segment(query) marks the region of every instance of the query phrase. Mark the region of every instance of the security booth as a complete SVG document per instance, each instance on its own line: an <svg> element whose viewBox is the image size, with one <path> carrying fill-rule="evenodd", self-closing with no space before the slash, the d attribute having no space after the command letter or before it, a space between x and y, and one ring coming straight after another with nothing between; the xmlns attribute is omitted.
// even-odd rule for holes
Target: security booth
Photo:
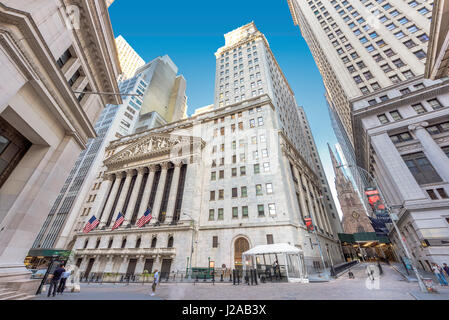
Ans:
<svg viewBox="0 0 449 320"><path fill-rule="evenodd" d="M243 272L245 275L248 268L256 270L256 276L260 278L261 275L267 274L271 277L275 277L280 279L284 278L287 282L295 282L308 283L308 277L306 267L304 261L304 255L302 250L286 243L277 243L279 244L259 245L247 251L243 252L242 256L243 264Z"/></svg>
<svg viewBox="0 0 449 320"><path fill-rule="evenodd" d="M40 294L43 286L47 283L48 275L52 274L56 269L59 266L66 263L70 255L71 251L69 250L43 249L30 249L30 250L24 262L26 266L32 273L31 278L34 279L42 279L39 287L36 294Z"/></svg>

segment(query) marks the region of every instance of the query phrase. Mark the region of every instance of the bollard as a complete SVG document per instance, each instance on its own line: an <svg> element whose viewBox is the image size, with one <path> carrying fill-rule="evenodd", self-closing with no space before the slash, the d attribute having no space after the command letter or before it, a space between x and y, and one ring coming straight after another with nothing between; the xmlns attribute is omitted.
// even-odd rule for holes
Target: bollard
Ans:
<svg viewBox="0 0 449 320"><path fill-rule="evenodd" d="M258 285L257 274L257 272L255 268L254 271L254 277L255 285Z"/></svg>
<svg viewBox="0 0 449 320"><path fill-rule="evenodd" d="M206 274L204 274L204 277L203 282L207 281L206 280Z"/></svg>
<svg viewBox="0 0 449 320"><path fill-rule="evenodd" d="M233 285L237 284L236 283L235 270L232 270L232 277ZM230 275L230 279L231 281L231 277ZM231 273L230 274L231 276Z"/></svg>
<svg viewBox="0 0 449 320"><path fill-rule="evenodd" d="M181 280L180 280L182 283L183 279L183 274L181 274Z"/></svg>
<svg viewBox="0 0 449 320"><path fill-rule="evenodd" d="M239 286L240 282L240 275L239 270L236 270L237 276L237 283Z"/></svg>
<svg viewBox="0 0 449 320"><path fill-rule="evenodd" d="M213 271L212 278L212 282L214 286L215 283L215 274Z"/></svg>
<svg viewBox="0 0 449 320"><path fill-rule="evenodd" d="M232 277L233 279L232 274L230 269L229 276L229 280L230 282L234 280L232 279ZM235 283L235 280L234 281Z"/></svg>
<svg viewBox="0 0 449 320"><path fill-rule="evenodd" d="M220 282L223 282L223 272L220 277Z"/></svg>

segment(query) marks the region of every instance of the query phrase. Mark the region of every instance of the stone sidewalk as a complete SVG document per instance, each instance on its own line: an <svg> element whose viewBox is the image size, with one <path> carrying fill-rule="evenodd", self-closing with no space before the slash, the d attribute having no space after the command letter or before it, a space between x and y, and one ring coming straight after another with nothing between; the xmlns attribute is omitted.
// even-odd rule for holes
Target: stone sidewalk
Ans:
<svg viewBox="0 0 449 320"><path fill-rule="evenodd" d="M416 282L408 282L397 272L392 268L386 265L382 265L384 273L377 282L371 282L366 275L366 264L361 263L351 269L356 279L349 279L347 275L325 282L303 284L297 283L267 283L251 286L244 284L234 286L230 282L212 284L208 283L161 283L157 289L156 296L150 296L151 284L82 284L80 293L66 293L48 298L45 294L38 296L36 300L163 300L416 300L449 300L449 289L437 286L438 294L420 293Z"/></svg>

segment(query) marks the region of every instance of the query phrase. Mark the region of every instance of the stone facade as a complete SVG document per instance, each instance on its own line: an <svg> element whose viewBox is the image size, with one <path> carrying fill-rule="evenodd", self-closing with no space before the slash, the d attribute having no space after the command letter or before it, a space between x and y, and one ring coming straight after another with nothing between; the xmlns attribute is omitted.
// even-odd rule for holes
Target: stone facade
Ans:
<svg viewBox="0 0 449 320"><path fill-rule="evenodd" d="M446 243L449 239L449 136L449 82L445 80L432 81L419 77L379 93L390 98L384 102L374 95L355 103L354 122L358 136L356 148L359 152L359 161L366 164L376 179L388 205L403 208L395 210L399 217L398 225L418 267L430 270L430 263L435 262L439 264L447 263L449 248ZM396 246L399 253L404 256L397 234L393 228L390 234L390 238ZM368 100L375 99L378 103L369 105ZM427 240L431 246L425 244ZM370 146L366 148L362 144Z"/></svg>
<svg viewBox="0 0 449 320"><path fill-rule="evenodd" d="M13 1L0 2L0 63L2 70L0 74L0 121L7 124L0 127L2 142L1 156L3 173L6 164L7 175L2 175L0 189L0 282L6 282L16 289L34 293L36 283L27 281L31 274L25 269L24 260L46 216L80 151L86 147L87 140L95 136L93 125L106 103L121 103L120 96L102 96L86 94L87 91L117 92L116 77L120 70L107 8L104 1ZM18 153L13 150L19 140L24 142L18 146L26 152Z"/></svg>
<svg viewBox="0 0 449 320"><path fill-rule="evenodd" d="M321 246L329 249L329 254L324 252L326 263L342 261L341 250L323 201L320 180L295 149L285 134L276 128L276 111L267 94L244 102L202 113L187 119L125 137L111 143L107 150L113 153L104 162L107 169L103 177L102 196L97 197L98 204L92 213L102 221L98 228L85 235L79 227L73 230L75 257L81 271L100 272L141 273L145 267L167 271L185 270L190 262L193 267L207 267L209 259L218 267L234 268L241 266L241 254L235 243L245 244L249 248L269 242L287 242L302 249L311 269L312 263L320 263L321 259L315 238L305 230L304 217L311 215L316 224ZM135 224L148 206L152 209L152 220L141 229ZM110 230L120 210L125 216L125 221L118 229ZM251 120L259 118L258 124L254 126ZM91 217L79 217L85 222Z"/></svg>

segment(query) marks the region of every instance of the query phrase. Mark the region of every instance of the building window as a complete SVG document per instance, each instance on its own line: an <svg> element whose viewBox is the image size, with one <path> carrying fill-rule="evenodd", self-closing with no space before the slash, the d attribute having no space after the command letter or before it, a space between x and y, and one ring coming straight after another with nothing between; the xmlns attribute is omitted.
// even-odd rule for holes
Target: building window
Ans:
<svg viewBox="0 0 449 320"><path fill-rule="evenodd" d="M394 144L398 143L413 140L413 138L409 132L405 132L403 133L402 133L390 136L391 139Z"/></svg>
<svg viewBox="0 0 449 320"><path fill-rule="evenodd" d="M217 221L218 220L223 220L224 213L224 209L223 208L219 208L218 211Z"/></svg>
<svg viewBox="0 0 449 320"><path fill-rule="evenodd" d="M263 195L262 186L261 184L258 184L255 186L256 190L256 195Z"/></svg>
<svg viewBox="0 0 449 320"><path fill-rule="evenodd" d="M394 120L394 121L398 121L402 119L402 117L396 109L395 111L393 111L389 112L391 116Z"/></svg>
<svg viewBox="0 0 449 320"><path fill-rule="evenodd" d="M266 186L266 193L268 194L272 194L273 192L273 188L272 183L267 183Z"/></svg>
<svg viewBox="0 0 449 320"><path fill-rule="evenodd" d="M417 104L412 105L412 107L415 111L417 114L421 114L426 112L426 111L421 103L417 103Z"/></svg>
<svg viewBox="0 0 449 320"><path fill-rule="evenodd" d="M241 176L245 176L246 174L246 167L245 166L241 166L240 169L240 174Z"/></svg>
<svg viewBox="0 0 449 320"><path fill-rule="evenodd" d="M381 124L385 124L389 122L389 121L385 114L382 114L377 116Z"/></svg>
<svg viewBox="0 0 449 320"><path fill-rule="evenodd" d="M216 179L216 172L214 171L212 172L211 173L211 181L217 180Z"/></svg>
<svg viewBox="0 0 449 320"><path fill-rule="evenodd" d="M210 201L214 201L215 199L215 191L210 191Z"/></svg>
<svg viewBox="0 0 449 320"><path fill-rule="evenodd" d="M232 188L232 197L234 198L238 197L237 190L237 188Z"/></svg>
<svg viewBox="0 0 449 320"><path fill-rule="evenodd" d="M224 190L222 189L219 190L218 199L220 200L224 199Z"/></svg>
<svg viewBox="0 0 449 320"><path fill-rule="evenodd" d="M241 189L241 197L247 197L247 188L246 186L242 186Z"/></svg>
<svg viewBox="0 0 449 320"><path fill-rule="evenodd" d="M258 205L258 214L259 218L260 216L264 216L265 215L264 212L264 206L265 205L262 204Z"/></svg>
<svg viewBox="0 0 449 320"><path fill-rule="evenodd" d="M232 218L234 219L238 218L238 207L232 207Z"/></svg>
<svg viewBox="0 0 449 320"><path fill-rule="evenodd" d="M435 134L439 134L445 132L449 132L449 122L444 122L446 123L442 123L430 126L426 128L429 133L433 135Z"/></svg>
<svg viewBox="0 0 449 320"><path fill-rule="evenodd" d="M57 61L58 66L61 68L73 57L71 52L71 48L70 48L66 50Z"/></svg>
<svg viewBox="0 0 449 320"><path fill-rule="evenodd" d="M213 241L212 246L213 248L217 248L218 246L218 236L213 236L213 240L212 238Z"/></svg>
<svg viewBox="0 0 449 320"><path fill-rule="evenodd" d="M269 215L276 215L276 213L275 204L273 203L269 203L271 204L268 204Z"/></svg>
<svg viewBox="0 0 449 320"><path fill-rule="evenodd" d="M430 99L432 100L427 100L427 101L430 105L432 108L432 109L436 110L441 108L443 107L437 99Z"/></svg>
<svg viewBox="0 0 449 320"><path fill-rule="evenodd" d="M267 234L266 236L267 240L267 244L274 244L273 238L273 234Z"/></svg>
<svg viewBox="0 0 449 320"><path fill-rule="evenodd" d="M440 182L442 181L440 177L428 160L426 156L421 152L417 152L419 153L415 153L402 156L407 166L412 174L416 180L420 185L424 184Z"/></svg>
<svg viewBox="0 0 449 320"><path fill-rule="evenodd" d="M213 221L215 218L215 213L214 209L210 209L209 212L209 221Z"/></svg>

